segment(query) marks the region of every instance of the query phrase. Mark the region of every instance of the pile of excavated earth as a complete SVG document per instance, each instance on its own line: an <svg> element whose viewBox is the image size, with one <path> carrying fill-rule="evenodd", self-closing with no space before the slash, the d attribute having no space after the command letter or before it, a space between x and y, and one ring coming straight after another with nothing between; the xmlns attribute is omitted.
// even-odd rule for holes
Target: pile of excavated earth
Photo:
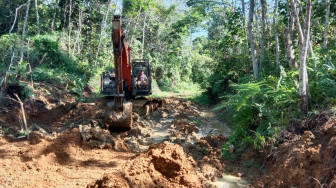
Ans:
<svg viewBox="0 0 336 188"><path fill-rule="evenodd" d="M295 124L287 131L282 132L278 141L278 145L267 157L265 161L266 170L259 180L253 183L253 187L332 187L336 187L336 120L334 115L323 113L313 117L310 119L301 123Z"/></svg>
<svg viewBox="0 0 336 188"><path fill-rule="evenodd" d="M165 187L212 187L231 186L242 187L246 186L257 187L286 187L290 186L299 187L336 187L336 124L333 116L329 114L322 114L304 122L293 124L288 130L283 132L273 146L257 151L251 148L242 155L242 160L227 161L222 157L222 147L226 142L230 133L230 128L210 113L208 108L199 106L186 100L171 98L160 99L140 98L133 100L133 116L134 124L132 130L125 132L111 132L105 128L103 119L104 113L104 106L108 99L102 98L94 100L88 103L77 103L73 97L64 91L61 87L43 85L39 86L53 94L36 93L36 97L26 102L24 107L29 128L29 140L17 132L23 127L20 105L10 101L4 102L0 107L0 185L6 187ZM82 95L91 95L91 90L87 88ZM253 161L258 165L246 165ZM226 174L232 175L228 179Z"/></svg>

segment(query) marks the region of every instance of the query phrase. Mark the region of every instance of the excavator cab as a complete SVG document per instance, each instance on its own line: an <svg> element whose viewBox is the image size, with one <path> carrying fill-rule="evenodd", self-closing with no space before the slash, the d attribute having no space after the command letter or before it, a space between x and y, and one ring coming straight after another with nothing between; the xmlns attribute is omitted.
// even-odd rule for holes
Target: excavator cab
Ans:
<svg viewBox="0 0 336 188"><path fill-rule="evenodd" d="M106 71L101 74L101 82L100 80L101 87L100 85L101 93L102 95L111 96L113 96L114 95L116 91L115 76L114 71Z"/></svg>
<svg viewBox="0 0 336 188"><path fill-rule="evenodd" d="M148 60L138 59L133 59L131 65L132 63L132 96L142 96L151 95L152 93L151 87L152 83L151 74L150 63Z"/></svg>

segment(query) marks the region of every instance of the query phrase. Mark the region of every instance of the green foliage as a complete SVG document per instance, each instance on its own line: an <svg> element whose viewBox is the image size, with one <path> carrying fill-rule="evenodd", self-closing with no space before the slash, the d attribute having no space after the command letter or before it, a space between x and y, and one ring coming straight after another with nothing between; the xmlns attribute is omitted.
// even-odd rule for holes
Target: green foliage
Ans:
<svg viewBox="0 0 336 188"><path fill-rule="evenodd" d="M252 159L248 161L245 163L246 168L247 167L251 167L258 168L262 168L260 166L255 159Z"/></svg>
<svg viewBox="0 0 336 188"><path fill-rule="evenodd" d="M228 89L218 97L223 101L214 109L220 111L223 119L228 121L233 129L233 133L230 138L227 144L223 146L223 155L229 159L232 159L239 156L248 146L252 146L257 149L261 149L268 140L273 140L278 133L289 125L291 120L296 119L301 119L303 116L299 113L297 105L298 101L297 93L298 87L298 71L293 71L287 72L282 71L280 78L269 76L262 81L256 82L251 82L236 84L231 83ZM320 62L322 61L313 60L310 64L315 64L316 69L309 69L310 78L311 110L320 109L324 109L332 106L336 104L336 93L335 95L336 81L335 74L336 72L335 65L329 61ZM233 154L229 150L230 144L237 148Z"/></svg>
<svg viewBox="0 0 336 188"><path fill-rule="evenodd" d="M23 88L21 92L21 96L22 98L21 100L25 101L29 99L33 94L32 88L31 87L26 84L28 83L23 82L19 82L19 85Z"/></svg>
<svg viewBox="0 0 336 188"><path fill-rule="evenodd" d="M190 100L198 104L205 105L207 105L211 103L211 98L203 92L201 93L195 94L188 97Z"/></svg>
<svg viewBox="0 0 336 188"><path fill-rule="evenodd" d="M67 90L78 95L80 95L83 87L86 82L85 80L86 78L76 74L69 72L65 72L67 71L58 68L52 69L45 67L38 67L40 68L36 68L33 72L33 79L36 81L40 81L54 83L66 86Z"/></svg>
<svg viewBox="0 0 336 188"><path fill-rule="evenodd" d="M263 81L238 84L231 84L228 89L229 91L221 96L222 103L216 106L215 110L220 110L224 120L228 120L234 132L230 138L228 145L232 144L238 148L245 148L250 145L259 150L265 144L267 140L274 138L281 128L289 124L289 121L294 118L299 116L297 108L297 88L293 82L293 78L296 78L297 72L290 72L279 79L274 78L276 77L269 77ZM225 154L228 154L225 149L225 145L223 150Z"/></svg>
<svg viewBox="0 0 336 188"><path fill-rule="evenodd" d="M310 69L309 73L314 75L315 76L311 76L311 79L309 84L310 88L311 99L311 103L314 108L326 108L336 104L336 67L330 60L326 59L323 61L314 60L313 62L316 66L316 69Z"/></svg>

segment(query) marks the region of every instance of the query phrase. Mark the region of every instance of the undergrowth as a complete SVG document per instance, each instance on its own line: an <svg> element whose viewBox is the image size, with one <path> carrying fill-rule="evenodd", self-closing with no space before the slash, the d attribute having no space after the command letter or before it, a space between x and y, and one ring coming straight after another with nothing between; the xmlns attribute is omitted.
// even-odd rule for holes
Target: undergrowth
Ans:
<svg viewBox="0 0 336 188"><path fill-rule="evenodd" d="M30 54L25 56L24 61L19 61L18 53L19 49L16 45L13 49L14 53L13 65L8 75L7 84L13 84L18 83L22 85L22 83L29 82L33 79L33 82L43 82L53 84L63 85L67 91L73 94L78 98L81 98L81 92L84 86L88 84L91 84L95 91L99 91L97 82L99 82L99 75L105 69L102 67L96 67L86 59L79 56L74 55L63 49L65 41L62 37L62 33L55 33L51 35L40 35L29 38L30 43L24 45L24 54ZM10 45L18 41L18 35L13 34L10 39L8 35L2 35L0 39L0 45L2 48L0 52L2 56L0 60L0 76L3 76L10 61L11 55L9 51ZM32 88L24 86L27 91ZM25 99L29 98L29 95L25 95ZM93 82L93 78L98 80L94 81Z"/></svg>
<svg viewBox="0 0 336 188"><path fill-rule="evenodd" d="M226 88L219 89L216 92L219 102L214 109L224 121L228 122L232 128L233 132L228 141L223 147L223 155L228 159L233 159L239 157L250 145L256 149L262 149L268 141L274 141L279 133L290 125L292 121L296 121L307 117L302 115L298 109L298 80L299 74L297 70L293 71L285 71L282 67L280 76L269 76L257 81L247 81L252 79L244 78L233 81L224 79L233 75L223 76L222 81L218 80L215 83L220 86L224 84ZM310 103L310 111L308 115L312 115L323 109L328 109L336 105L336 69L333 63L324 58L323 62L316 59L310 59L310 65L316 67L308 69L309 73ZM229 151L232 146L235 148L233 153ZM208 92L207 96L215 97Z"/></svg>

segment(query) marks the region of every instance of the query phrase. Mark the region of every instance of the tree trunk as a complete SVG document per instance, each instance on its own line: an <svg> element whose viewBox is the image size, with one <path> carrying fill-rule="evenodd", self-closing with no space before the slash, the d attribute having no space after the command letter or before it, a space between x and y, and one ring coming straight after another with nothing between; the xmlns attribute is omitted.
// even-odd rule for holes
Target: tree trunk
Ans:
<svg viewBox="0 0 336 188"><path fill-rule="evenodd" d="M72 9L72 0L70 0L69 5L69 10L68 23L69 21L68 26L68 50L70 53L71 49L71 39L72 25L71 21Z"/></svg>
<svg viewBox="0 0 336 188"><path fill-rule="evenodd" d="M265 31L266 23L267 17L266 19L267 9L267 5L266 0L260 0L262 9L262 25L261 42L261 47L260 51L261 49L260 56L260 65L261 65L264 59L265 47Z"/></svg>
<svg viewBox="0 0 336 188"><path fill-rule="evenodd" d="M286 28L288 33L284 36L288 37L287 40L288 41L286 46L288 47L286 49L287 53L287 57L291 68L298 68L298 66L295 55L294 44L294 26L295 28L294 22L295 24L294 18L291 14L291 10L289 6L290 3L289 0L287 0L286 6L288 13L288 28Z"/></svg>
<svg viewBox="0 0 336 188"><path fill-rule="evenodd" d="M277 22L277 18L278 4L278 0L275 0L274 16L273 18L274 32L275 39L276 45L275 43L276 47L275 45L276 49L276 64L278 68L280 64L279 55L279 41L278 37Z"/></svg>
<svg viewBox="0 0 336 188"><path fill-rule="evenodd" d="M299 6L299 11L300 11L304 26L305 28L306 23L306 19L303 13L303 9L301 4L299 0L296 0ZM313 47L312 43L311 38L308 42L308 47L310 52L313 57L314 55Z"/></svg>
<svg viewBox="0 0 336 188"><path fill-rule="evenodd" d="M324 35L324 39L323 48L326 49L327 49L328 37L329 23L330 7L330 0L326 0L326 12L325 19L326 17L325 24Z"/></svg>
<svg viewBox="0 0 336 188"><path fill-rule="evenodd" d="M299 85L299 108L303 114L307 114L308 113L309 91L308 79L307 68L306 62L309 45L310 37L309 38L310 32L311 10L311 0L306 0L306 4L305 28L303 32L299 21L299 19L296 7L294 0L290 0L291 3L292 13L294 17L296 26L298 31L300 47L299 60L300 64Z"/></svg>
<svg viewBox="0 0 336 188"><path fill-rule="evenodd" d="M134 28L132 33L131 34L129 45L132 46L133 42L133 38L134 34L133 35L134 32L137 28L138 22L141 12L142 7L140 5L140 7L137 14L136 23L134 24Z"/></svg>
<svg viewBox="0 0 336 188"><path fill-rule="evenodd" d="M241 0L242 5L243 21L243 26L245 41L245 49L246 47L245 51L246 53L244 54L248 54L249 49L248 46L248 42L247 35L246 26L245 11L245 4L244 0Z"/></svg>
<svg viewBox="0 0 336 188"><path fill-rule="evenodd" d="M55 22L57 10L58 5L60 0L56 0L56 4L54 10L52 21L51 26L51 30L54 31L55 29Z"/></svg>
<svg viewBox="0 0 336 188"><path fill-rule="evenodd" d="M23 26L22 35L21 41L20 52L20 61L23 61L23 50L24 44L25 34L27 23L28 18L29 14L30 0L27 0L26 11L24 22Z"/></svg>
<svg viewBox="0 0 336 188"><path fill-rule="evenodd" d="M62 27L61 25L62 31L65 27L66 29L66 20L67 18L66 17L68 0L66 0L64 5L63 6L62 11L63 9L63 19L61 19L61 23Z"/></svg>
<svg viewBox="0 0 336 188"><path fill-rule="evenodd" d="M39 20L38 7L37 0L35 0L35 5L36 15L36 19L37 31L37 35L40 35L40 31Z"/></svg>
<svg viewBox="0 0 336 188"><path fill-rule="evenodd" d="M112 1L113 0L110 0L107 6L107 11L104 17L103 18L101 25L100 37L99 38L98 49L96 55L96 60L98 57L101 45L102 38L104 34L105 30L105 27L107 20L111 5Z"/></svg>
<svg viewBox="0 0 336 188"><path fill-rule="evenodd" d="M295 57L295 53L293 45L293 43L289 29L287 27L283 27L283 34L284 42L286 49L286 56L288 60L290 69L297 68L298 66Z"/></svg>
<svg viewBox="0 0 336 188"><path fill-rule="evenodd" d="M254 8L254 0L250 0L249 18L248 25L248 31L250 42L251 48L252 62L254 74L254 78L257 79L258 77L258 64L256 58L256 51L255 47L254 38L252 31L253 28L252 23L253 25Z"/></svg>
<svg viewBox="0 0 336 188"><path fill-rule="evenodd" d="M13 64L13 60L15 56L14 49L13 51L13 46L11 43L10 47L10 49L11 57L10 62L3 78L0 83L1 90L0 91L0 96L2 96L4 89L6 86L7 82L7 78L8 74L10 71ZM16 7L15 14L15 15L13 23L9 31L9 41L11 42L11 40L12 32L15 26L18 14L19 9L21 9L24 5L25 4L21 5L17 8Z"/></svg>
<svg viewBox="0 0 336 188"><path fill-rule="evenodd" d="M82 17L83 11L80 7L78 22L78 28L76 40L74 44L74 49L77 45L77 54L80 55L80 50L81 50L80 46L81 40L80 41L82 26ZM74 52L76 50L73 50L73 54Z"/></svg>
<svg viewBox="0 0 336 188"><path fill-rule="evenodd" d="M142 36L143 34L142 39L142 46L141 55L141 59L143 59L144 55L143 57L144 52L144 48L145 36L145 32L146 22L147 14L146 16L145 14L143 27Z"/></svg>

